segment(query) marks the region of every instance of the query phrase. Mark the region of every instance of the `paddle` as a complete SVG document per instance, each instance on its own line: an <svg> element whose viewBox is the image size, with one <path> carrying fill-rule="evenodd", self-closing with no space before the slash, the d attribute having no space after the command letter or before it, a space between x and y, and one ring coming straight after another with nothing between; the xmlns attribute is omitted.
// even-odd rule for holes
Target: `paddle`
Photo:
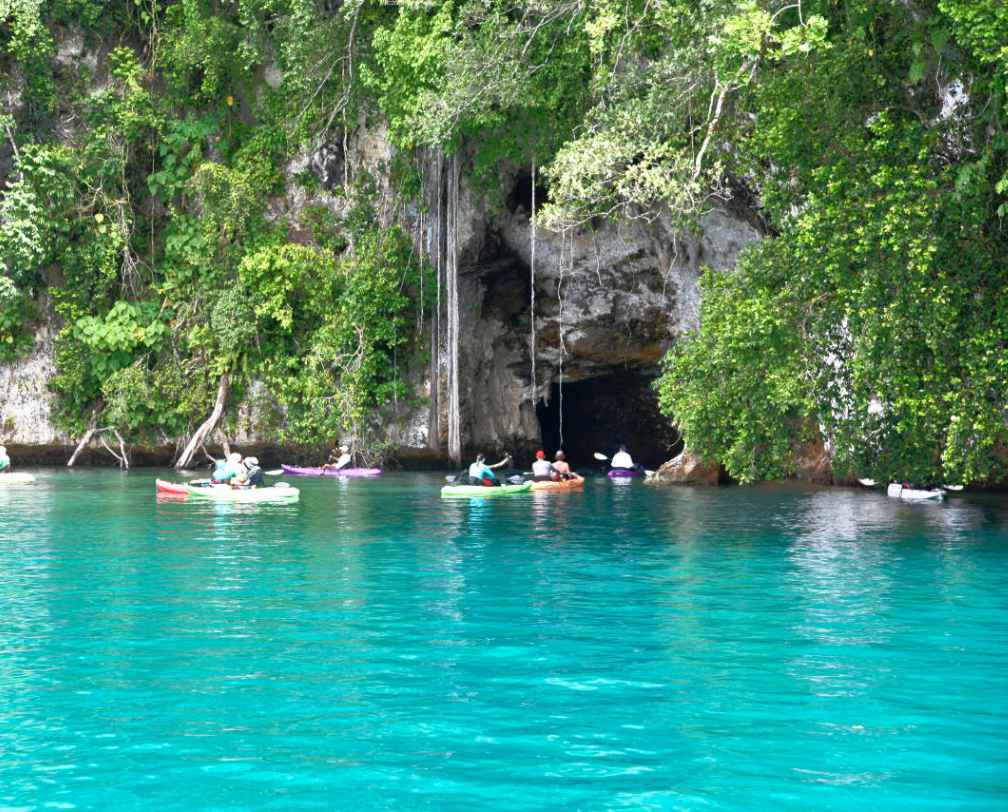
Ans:
<svg viewBox="0 0 1008 812"><path fill-rule="evenodd" d="M264 471L265 475L274 476L280 476L284 473L282 469L274 469L265 472Z"/></svg>
<svg viewBox="0 0 1008 812"><path fill-rule="evenodd" d="M592 454L594 458L599 461L608 461L609 457L597 451Z"/></svg>

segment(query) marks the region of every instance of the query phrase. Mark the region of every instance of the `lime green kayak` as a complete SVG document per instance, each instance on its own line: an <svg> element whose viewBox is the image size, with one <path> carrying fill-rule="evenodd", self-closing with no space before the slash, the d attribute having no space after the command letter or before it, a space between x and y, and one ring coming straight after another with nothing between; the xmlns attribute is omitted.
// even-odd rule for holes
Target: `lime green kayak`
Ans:
<svg viewBox="0 0 1008 812"><path fill-rule="evenodd" d="M441 498L482 498L514 495L531 492L532 481L517 485L505 485L492 487L473 485L447 485L441 488Z"/></svg>

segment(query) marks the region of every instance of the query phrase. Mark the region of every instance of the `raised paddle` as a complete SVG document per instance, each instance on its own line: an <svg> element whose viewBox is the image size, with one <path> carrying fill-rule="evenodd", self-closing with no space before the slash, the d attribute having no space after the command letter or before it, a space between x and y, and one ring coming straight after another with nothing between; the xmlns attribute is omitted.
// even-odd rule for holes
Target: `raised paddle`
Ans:
<svg viewBox="0 0 1008 812"><path fill-rule="evenodd" d="M597 451L592 454L594 458L599 461L608 461L609 457Z"/></svg>

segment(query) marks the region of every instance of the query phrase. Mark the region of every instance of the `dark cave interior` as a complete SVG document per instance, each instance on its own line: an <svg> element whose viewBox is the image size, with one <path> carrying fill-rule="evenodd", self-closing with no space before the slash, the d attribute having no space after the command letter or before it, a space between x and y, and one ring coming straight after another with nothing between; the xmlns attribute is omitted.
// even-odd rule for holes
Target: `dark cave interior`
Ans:
<svg viewBox="0 0 1008 812"><path fill-rule="evenodd" d="M624 443L635 461L654 469L681 451L681 442L675 429L659 411L657 397L652 388L654 377L628 370L617 372L563 385L563 448L574 469L587 470L605 465L592 459L596 450L610 457ZM560 428L560 387L555 382L551 388L549 404L539 401L537 412L545 450L549 459L561 445Z"/></svg>

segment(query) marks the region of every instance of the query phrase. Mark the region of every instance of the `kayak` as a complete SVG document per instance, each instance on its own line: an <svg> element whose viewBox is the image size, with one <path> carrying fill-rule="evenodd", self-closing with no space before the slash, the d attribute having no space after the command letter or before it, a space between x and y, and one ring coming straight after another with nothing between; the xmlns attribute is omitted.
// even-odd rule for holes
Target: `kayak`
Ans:
<svg viewBox="0 0 1008 812"><path fill-rule="evenodd" d="M31 484L36 481L35 476L27 473L10 472L12 473L0 474L0 485L10 485Z"/></svg>
<svg viewBox="0 0 1008 812"><path fill-rule="evenodd" d="M940 501L944 498L944 494L942 490L938 489L925 490L906 487L899 483L891 483L887 489L887 496L894 498L898 498L909 501L926 501L931 500Z"/></svg>
<svg viewBox="0 0 1008 812"><path fill-rule="evenodd" d="M185 498L191 497L216 501L249 503L268 502L282 502L287 503L299 501L299 489L282 485L263 488L233 488L228 485L211 485L200 487L193 486L187 483L176 483L156 479L156 492L160 495L168 495Z"/></svg>
<svg viewBox="0 0 1008 812"><path fill-rule="evenodd" d="M578 475L574 475L571 479L555 481L545 481L533 482L531 488L532 492L555 492L579 490L583 489L584 485L584 478Z"/></svg>
<svg viewBox="0 0 1008 812"><path fill-rule="evenodd" d="M626 478L637 478L643 476L643 471L639 469L625 469L615 468L608 471L608 477L613 479Z"/></svg>
<svg viewBox="0 0 1008 812"><path fill-rule="evenodd" d="M471 485L447 485L441 488L441 498L480 498L516 495L530 492L533 482L526 482L518 485L487 486Z"/></svg>
<svg viewBox="0 0 1008 812"><path fill-rule="evenodd" d="M298 467L286 465L281 465L283 472L288 475L295 476L313 476L317 477L321 476L342 477L372 477L380 475L383 469L377 468L349 468L337 470L329 469L324 469L320 467Z"/></svg>

